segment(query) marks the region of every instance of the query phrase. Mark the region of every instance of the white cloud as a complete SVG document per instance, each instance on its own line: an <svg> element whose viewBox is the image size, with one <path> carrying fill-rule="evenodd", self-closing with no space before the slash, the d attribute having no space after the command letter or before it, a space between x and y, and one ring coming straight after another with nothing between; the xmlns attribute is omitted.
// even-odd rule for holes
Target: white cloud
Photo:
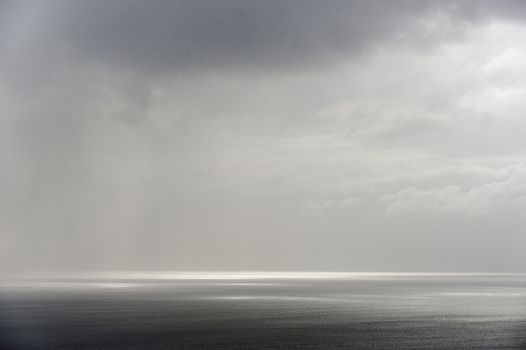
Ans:
<svg viewBox="0 0 526 350"><path fill-rule="evenodd" d="M472 214L484 214L501 210L508 210L512 207L522 204L526 198L526 168L524 164L507 167L501 170L501 180L490 182L474 188L464 188L456 185L452 185L428 189L421 189L413 187L403 189L395 193L383 196L378 200L385 205L387 212L392 213L446 212L462 212Z"/></svg>

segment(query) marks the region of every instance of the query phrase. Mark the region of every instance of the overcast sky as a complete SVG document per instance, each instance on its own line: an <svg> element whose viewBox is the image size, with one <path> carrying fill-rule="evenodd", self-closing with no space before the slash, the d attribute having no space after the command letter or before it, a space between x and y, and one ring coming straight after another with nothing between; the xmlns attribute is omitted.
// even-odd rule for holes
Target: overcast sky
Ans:
<svg viewBox="0 0 526 350"><path fill-rule="evenodd" d="M91 0L0 0L0 265L4 271L42 269L233 270L462 271L526 271L526 221L526 1L428 1L191 0L187 1Z"/></svg>

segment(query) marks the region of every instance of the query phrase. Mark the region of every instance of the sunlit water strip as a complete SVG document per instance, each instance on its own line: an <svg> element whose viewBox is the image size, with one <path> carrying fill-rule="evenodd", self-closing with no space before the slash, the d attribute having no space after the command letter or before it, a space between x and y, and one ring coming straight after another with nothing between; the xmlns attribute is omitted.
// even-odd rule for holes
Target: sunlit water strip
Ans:
<svg viewBox="0 0 526 350"><path fill-rule="evenodd" d="M79 271L69 272L50 272L28 273L8 276L4 279L88 279L111 280L216 280L246 280L269 279L374 279L440 277L461 277L526 276L524 273L501 273L457 272L320 272L298 271Z"/></svg>

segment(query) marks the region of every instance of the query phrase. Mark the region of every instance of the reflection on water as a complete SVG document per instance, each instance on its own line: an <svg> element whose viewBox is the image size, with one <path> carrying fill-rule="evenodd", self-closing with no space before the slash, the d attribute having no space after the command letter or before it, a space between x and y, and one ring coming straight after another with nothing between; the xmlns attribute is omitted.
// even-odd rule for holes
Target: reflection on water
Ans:
<svg viewBox="0 0 526 350"><path fill-rule="evenodd" d="M52 276L5 280L0 285L0 349L294 349L526 349L526 276L517 274L419 274L303 273L139 273L134 272Z"/></svg>

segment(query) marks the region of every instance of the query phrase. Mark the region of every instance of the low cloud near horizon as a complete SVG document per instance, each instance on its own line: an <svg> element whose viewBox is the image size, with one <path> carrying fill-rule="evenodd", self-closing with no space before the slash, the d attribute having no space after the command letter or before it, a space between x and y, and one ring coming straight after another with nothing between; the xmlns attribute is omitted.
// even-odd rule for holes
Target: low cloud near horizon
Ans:
<svg viewBox="0 0 526 350"><path fill-rule="evenodd" d="M526 3L519 1L245 1L25 0L0 2L0 265L4 271L81 269L90 270L313 270L384 271L524 271L526 180Z"/></svg>

